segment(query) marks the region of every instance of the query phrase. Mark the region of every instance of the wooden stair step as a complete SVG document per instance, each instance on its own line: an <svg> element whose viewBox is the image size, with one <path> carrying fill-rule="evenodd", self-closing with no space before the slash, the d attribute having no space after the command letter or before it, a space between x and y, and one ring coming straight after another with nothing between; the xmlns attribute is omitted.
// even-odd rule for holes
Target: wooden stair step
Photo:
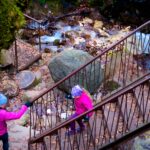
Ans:
<svg viewBox="0 0 150 150"><path fill-rule="evenodd" d="M145 84L142 85L133 90L133 95L135 98L140 108L141 113L142 117L142 121L146 123L147 122L150 120L150 115L149 117L150 113L149 115L150 109L150 93L149 95L150 91L150 86L148 86Z"/></svg>
<svg viewBox="0 0 150 150"><path fill-rule="evenodd" d="M116 102L106 104L103 108L104 118L105 121L106 119L106 125L108 129L109 135L109 139L111 136L111 140L116 139L116 135L118 134L118 136L122 132L123 124L123 119L118 106L117 101L114 101ZM109 140L108 142L110 142Z"/></svg>
<svg viewBox="0 0 150 150"><path fill-rule="evenodd" d="M124 122L124 127L123 131L126 132L128 132L129 128L131 130L135 128L136 126L137 128L137 123L139 119L140 121L141 113L139 110L139 105L138 105L136 100L132 93L133 92L129 92L119 97L118 98L118 104L121 110L121 112L123 116Z"/></svg>

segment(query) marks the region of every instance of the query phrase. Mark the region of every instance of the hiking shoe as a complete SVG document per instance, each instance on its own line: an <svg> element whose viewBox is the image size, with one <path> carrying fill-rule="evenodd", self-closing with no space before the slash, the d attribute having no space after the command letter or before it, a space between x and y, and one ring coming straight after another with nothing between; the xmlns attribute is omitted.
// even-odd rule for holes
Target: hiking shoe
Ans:
<svg viewBox="0 0 150 150"><path fill-rule="evenodd" d="M71 130L70 131L66 131L65 135L68 136L74 135L76 132L77 131Z"/></svg>
<svg viewBox="0 0 150 150"><path fill-rule="evenodd" d="M85 130L85 127L80 128L82 127L80 127L76 129L76 132L79 133Z"/></svg>

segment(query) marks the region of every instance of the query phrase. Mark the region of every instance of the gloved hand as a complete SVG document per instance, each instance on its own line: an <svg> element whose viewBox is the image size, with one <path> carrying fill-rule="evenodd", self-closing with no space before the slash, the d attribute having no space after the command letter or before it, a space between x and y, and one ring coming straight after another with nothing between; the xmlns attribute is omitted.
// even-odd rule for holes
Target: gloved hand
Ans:
<svg viewBox="0 0 150 150"><path fill-rule="evenodd" d="M73 99L71 94L66 94L65 97L67 99Z"/></svg>
<svg viewBox="0 0 150 150"><path fill-rule="evenodd" d="M32 106L33 104L34 103L28 101L23 105L26 105L28 107Z"/></svg>
<svg viewBox="0 0 150 150"><path fill-rule="evenodd" d="M88 122L89 121L89 117L88 116L84 116L84 118L83 116L84 122Z"/></svg>

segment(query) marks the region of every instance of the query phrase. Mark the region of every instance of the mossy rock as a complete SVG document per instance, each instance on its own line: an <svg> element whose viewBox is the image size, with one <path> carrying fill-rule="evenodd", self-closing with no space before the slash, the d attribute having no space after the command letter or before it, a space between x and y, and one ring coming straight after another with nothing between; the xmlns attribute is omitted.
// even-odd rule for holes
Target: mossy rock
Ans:
<svg viewBox="0 0 150 150"><path fill-rule="evenodd" d="M13 59L10 52L9 51L5 49L1 49L0 52L0 65L5 67L6 66L11 65L9 64L13 64Z"/></svg>
<svg viewBox="0 0 150 150"><path fill-rule="evenodd" d="M57 46L60 45L60 41L61 40L57 39L55 40L54 40L53 44Z"/></svg>
<svg viewBox="0 0 150 150"><path fill-rule="evenodd" d="M48 67L50 72L53 79L56 83L80 67L88 62L94 58L94 57L88 54L88 53L81 50L75 49L71 50L66 50L58 54L57 56L53 57L49 63ZM91 93L93 93L98 89L102 82L104 73L101 67L101 62L97 60L96 61L88 65L82 70L77 73L64 82L59 85L59 88L64 91L69 93L71 88L76 84L79 84L85 88Z"/></svg>
<svg viewBox="0 0 150 150"><path fill-rule="evenodd" d="M104 86L106 91L109 92L111 92L119 88L120 87L119 83L116 82L112 80L111 81L107 81Z"/></svg>

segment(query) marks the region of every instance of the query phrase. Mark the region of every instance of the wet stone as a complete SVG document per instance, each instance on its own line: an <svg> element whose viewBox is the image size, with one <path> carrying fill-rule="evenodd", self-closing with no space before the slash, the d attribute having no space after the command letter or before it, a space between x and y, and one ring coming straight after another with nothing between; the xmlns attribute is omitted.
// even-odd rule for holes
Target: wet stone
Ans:
<svg viewBox="0 0 150 150"><path fill-rule="evenodd" d="M84 64L93 58L94 57L88 54L88 53L78 49L73 49L75 50L68 51L66 50L62 52L58 55L52 58L48 66L52 77L55 82L57 82L65 77L70 73ZM79 74L79 78L78 81L73 78L68 82L66 82L60 85L59 88L64 91L69 93L70 88L76 83L73 82L79 82L83 81L86 83L84 84L90 92L91 93L93 93L100 85L102 81L103 77L103 71L100 67L100 65L101 65L99 61L97 61L96 60L94 68L93 66L89 67L89 66L85 69L87 69L87 73L86 75L87 79L88 77L91 79L86 82L85 81L85 79L83 80L84 77L82 73ZM94 69L99 71L95 72L97 73L93 73L94 71Z"/></svg>
<svg viewBox="0 0 150 150"><path fill-rule="evenodd" d="M19 82L19 85L20 89L24 89L28 88L32 86L35 80L35 78L36 78L34 73L30 71L23 71L19 73L17 77Z"/></svg>
<svg viewBox="0 0 150 150"><path fill-rule="evenodd" d="M5 92L5 96L6 94L9 98L17 96L19 92L19 90L18 85L14 82L16 81L10 80L4 80L0 83L2 83L2 90L4 94Z"/></svg>

